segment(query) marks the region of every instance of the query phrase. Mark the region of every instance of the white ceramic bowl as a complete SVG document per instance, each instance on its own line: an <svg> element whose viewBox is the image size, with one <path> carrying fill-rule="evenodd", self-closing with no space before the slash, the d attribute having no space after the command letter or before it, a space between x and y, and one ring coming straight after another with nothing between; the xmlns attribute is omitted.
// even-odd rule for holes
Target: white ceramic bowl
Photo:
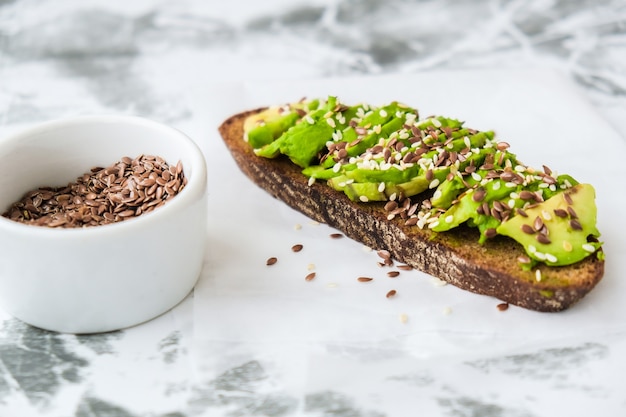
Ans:
<svg viewBox="0 0 626 417"><path fill-rule="evenodd" d="M40 328L67 333L95 333L125 328L151 319L171 309L191 291L199 276L205 255L207 214L206 165L200 149L184 134L174 129L142 118L122 116L88 116L46 123L0 141L0 211L4 212L26 192L41 186L63 186L95 166L108 166L127 156L133 158L142 154L162 156L171 166L181 160L188 183L182 191L159 208L135 218L112 224L81 228L55 228L27 225L0 216L0 308L27 323Z"/></svg>

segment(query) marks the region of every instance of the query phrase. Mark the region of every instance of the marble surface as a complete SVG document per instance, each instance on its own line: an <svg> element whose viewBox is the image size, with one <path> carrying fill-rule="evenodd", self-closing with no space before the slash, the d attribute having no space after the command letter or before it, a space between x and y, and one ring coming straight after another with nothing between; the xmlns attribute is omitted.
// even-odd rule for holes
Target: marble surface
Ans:
<svg viewBox="0 0 626 417"><path fill-rule="evenodd" d="M546 71L563 76L578 100L588 103L621 140L626 140L626 5L623 1L460 1L344 0L292 1L284 0L219 2L142 0L133 2L64 0L56 1L0 0L0 137L48 119L91 113L127 113L145 116L180 128L202 145L215 138L216 124L225 111L212 101L197 98L202 92L229 93L289 80L295 83L339 77L435 74L445 71ZM626 328L617 326L602 334L574 335L487 354L416 356L383 344L343 347L329 345L309 357L307 386L287 385L300 369L270 361L268 356L240 351L232 343L203 352L203 343L210 339L198 317L204 306L200 294L191 294L180 305L157 319L133 328L107 334L76 336L51 333L32 328L0 312L0 416L118 416L122 417L269 416L414 416L413 408L431 416L516 416L587 415L620 416L626 414L626 391L619 383L625 370Z"/></svg>

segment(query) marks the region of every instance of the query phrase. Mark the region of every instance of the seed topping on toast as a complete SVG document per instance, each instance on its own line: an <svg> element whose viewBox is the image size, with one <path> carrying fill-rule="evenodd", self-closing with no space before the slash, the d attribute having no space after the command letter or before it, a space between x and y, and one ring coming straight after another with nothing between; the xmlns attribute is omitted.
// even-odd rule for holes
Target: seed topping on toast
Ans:
<svg viewBox="0 0 626 417"><path fill-rule="evenodd" d="M596 223L595 191L591 185L579 183L569 175L556 173L545 165L538 169L525 165L509 149L509 143L496 140L494 131L481 131L467 127L459 120L435 115L421 118L417 110L395 101L379 108L368 104L346 105L331 95L328 99L303 100L282 106L272 107L249 118L244 125L245 138L259 157L274 158L283 155L302 168L311 185L320 180L355 202L383 204L388 219L434 232L447 232L463 224L478 228L480 243L502 236L510 237L522 245L526 253L519 262L526 269L540 262L550 266L571 265L592 254L603 256Z"/></svg>

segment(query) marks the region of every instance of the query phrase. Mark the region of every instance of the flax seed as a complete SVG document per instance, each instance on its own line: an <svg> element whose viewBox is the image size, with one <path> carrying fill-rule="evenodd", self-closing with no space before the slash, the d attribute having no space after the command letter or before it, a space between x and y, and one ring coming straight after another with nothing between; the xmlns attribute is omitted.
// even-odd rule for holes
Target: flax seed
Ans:
<svg viewBox="0 0 626 417"><path fill-rule="evenodd" d="M135 159L125 156L118 162L106 168L94 167L87 172L77 177L76 181L63 187L43 187L26 193L21 200L14 204L2 215L15 221L39 226L58 227L76 227L95 226L120 221L141 215L164 203L164 197L168 200L183 189L187 181L180 162L171 168L161 157L139 155ZM164 195L166 184L171 194ZM169 179L165 182L163 175Z"/></svg>

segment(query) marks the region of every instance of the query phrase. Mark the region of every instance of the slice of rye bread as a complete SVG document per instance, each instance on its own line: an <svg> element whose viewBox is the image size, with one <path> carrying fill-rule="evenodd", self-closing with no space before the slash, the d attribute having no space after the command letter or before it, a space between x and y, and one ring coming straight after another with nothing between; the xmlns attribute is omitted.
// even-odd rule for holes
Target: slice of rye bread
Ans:
<svg viewBox="0 0 626 417"><path fill-rule="evenodd" d="M243 123L247 117L264 109L257 109L230 116L218 129L226 145L241 171L260 187L275 197L314 220L324 223L341 231L347 236L376 250L387 250L397 260L471 292L492 296L502 301L536 311L552 312L566 309L586 295L602 278L604 271L604 261L595 256L590 256L577 264L560 267L551 267L541 264L529 271L522 270L517 260L519 256L524 254L523 247L512 239L500 236L490 239L484 244L478 244L478 230L468 227L459 227L449 232L437 233L404 224L405 220L398 218L389 220L383 203L365 203L353 202L345 195L320 182L309 185L308 178L301 173L301 169L284 156L273 159L262 158L255 155L250 145L244 141ZM411 197L414 202L418 202L418 197Z"/></svg>

